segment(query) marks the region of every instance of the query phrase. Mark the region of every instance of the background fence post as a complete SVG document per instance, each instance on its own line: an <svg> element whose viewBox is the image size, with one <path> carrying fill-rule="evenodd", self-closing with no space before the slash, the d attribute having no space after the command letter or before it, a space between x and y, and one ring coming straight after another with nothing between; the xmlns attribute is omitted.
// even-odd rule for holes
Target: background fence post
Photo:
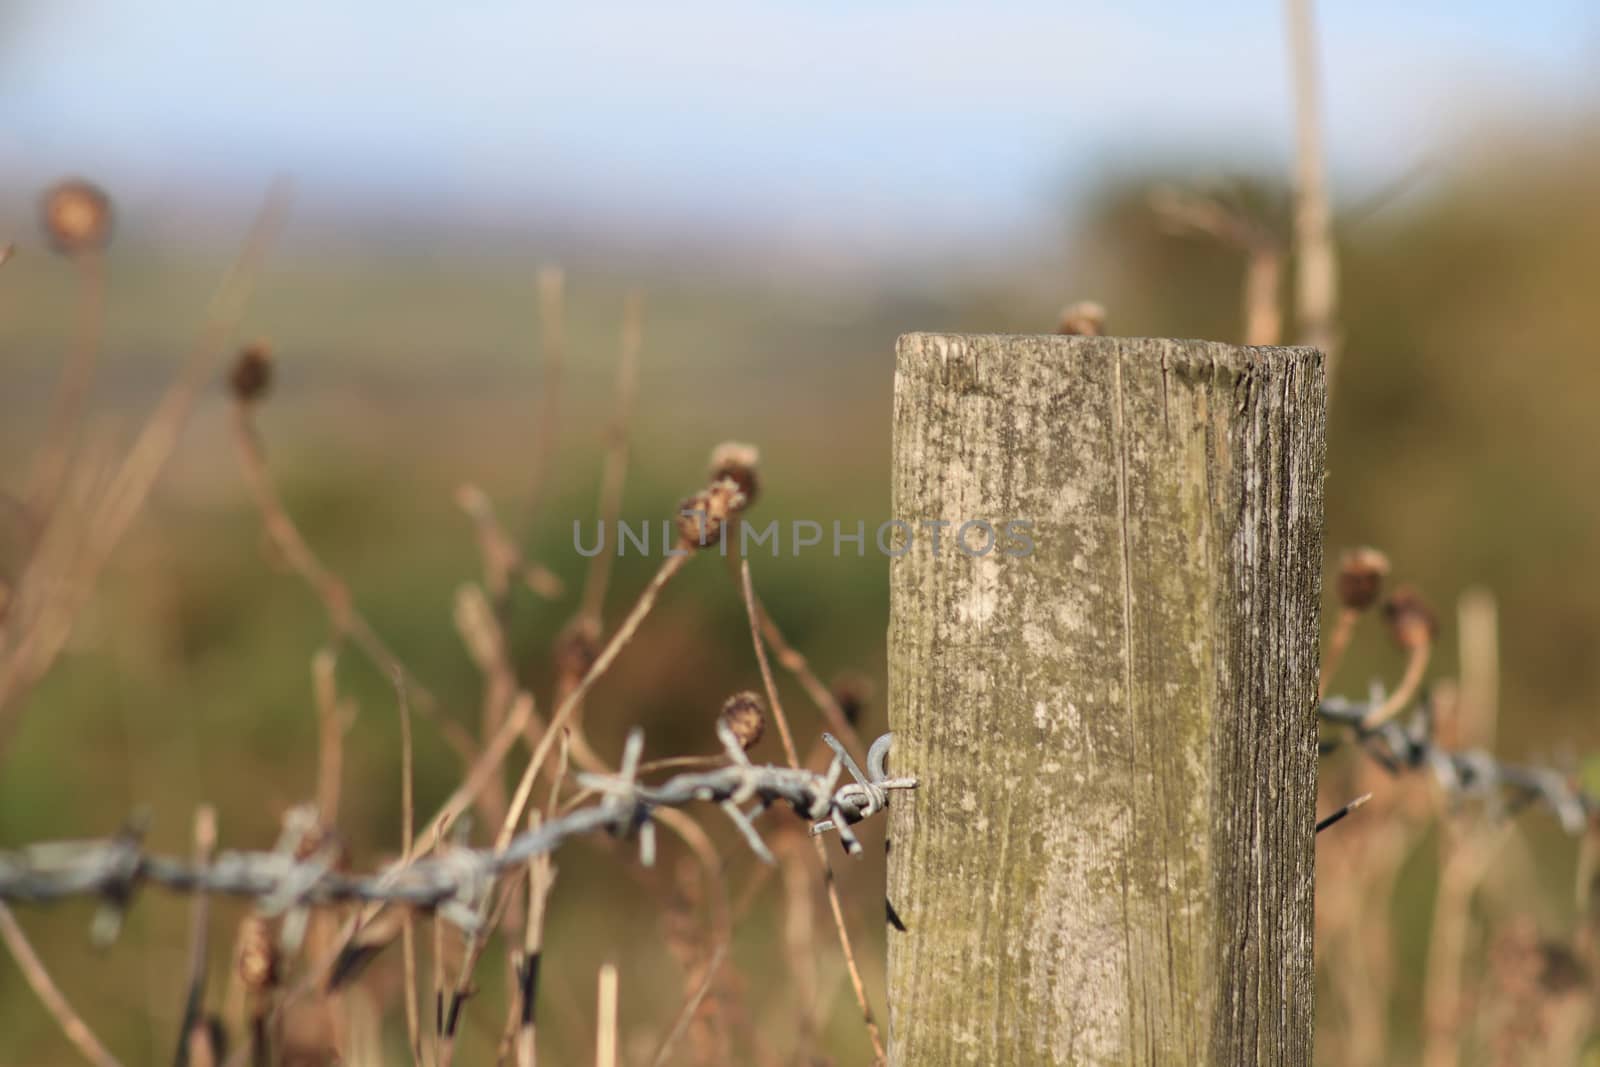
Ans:
<svg viewBox="0 0 1600 1067"><path fill-rule="evenodd" d="M895 394L893 515L913 527L914 546L893 562L890 655L892 771L922 780L890 809L889 1060L898 1067L962 1064L1157 1064L1298 1067L1311 1063L1313 852L1324 419L1323 361L1317 351L1142 339L913 335L900 338ZM993 523L998 544L973 558L955 543L962 522ZM984 529L969 527L967 548L982 549Z"/></svg>

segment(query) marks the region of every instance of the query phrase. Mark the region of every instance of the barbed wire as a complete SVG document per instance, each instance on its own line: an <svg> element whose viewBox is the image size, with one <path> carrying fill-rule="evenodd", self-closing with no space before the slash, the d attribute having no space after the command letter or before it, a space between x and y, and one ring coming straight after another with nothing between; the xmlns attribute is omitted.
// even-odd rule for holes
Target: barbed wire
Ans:
<svg viewBox="0 0 1600 1067"><path fill-rule="evenodd" d="M1454 800L1481 799L1492 805L1504 804L1508 813L1532 804L1548 808L1568 833L1578 835L1600 814L1600 798L1579 788L1570 775L1552 768L1507 764L1481 749L1451 750L1440 747L1433 738L1435 716L1430 696L1420 699L1410 715L1371 726L1364 725L1385 702L1384 688L1377 682L1365 703L1338 697L1324 698L1317 709L1320 719L1346 729L1367 756L1393 774L1424 769L1431 771L1441 788ZM1340 738L1321 743L1323 755L1340 746Z"/></svg>
<svg viewBox="0 0 1600 1067"><path fill-rule="evenodd" d="M223 851L209 863L147 853L135 827L108 839L47 842L0 853L0 902L40 903L81 896L99 897L104 905L95 923L98 941L113 936L139 889L149 885L180 893L203 893L254 898L265 914L303 915L311 907L347 902L385 902L429 909L468 932L478 929L484 914L483 904L499 876L573 837L603 830L620 837L637 836L642 863L652 865L655 857L653 810L702 802L717 803L761 860L774 862L753 821L780 800L810 822L812 835L837 832L846 851L856 856L862 849L850 826L885 810L891 791L915 788L916 779L890 777L885 766L893 734L882 734L869 749L865 773L833 735L821 735L835 755L826 772L752 763L725 722L718 721L718 735L730 764L709 771L680 774L654 786L637 781L644 736L637 728L629 734L617 774L576 774L575 783L600 799L515 836L502 850L448 847L425 859L397 863L371 874L350 874L333 869L337 850L325 846L302 855L315 819L287 819L285 832L273 851ZM844 771L853 779L839 784Z"/></svg>

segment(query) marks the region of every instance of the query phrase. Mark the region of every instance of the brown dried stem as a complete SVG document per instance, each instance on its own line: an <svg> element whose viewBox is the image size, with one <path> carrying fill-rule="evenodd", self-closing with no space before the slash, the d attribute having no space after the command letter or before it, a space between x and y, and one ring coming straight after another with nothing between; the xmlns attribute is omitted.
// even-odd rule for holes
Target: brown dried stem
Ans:
<svg viewBox="0 0 1600 1067"><path fill-rule="evenodd" d="M527 526L531 527L538 516L550 469L555 457L563 371L566 356L565 273L560 267L546 266L537 271L537 285L541 346L543 355L541 388L534 453L529 464L531 482L526 507L528 517Z"/></svg>
<svg viewBox="0 0 1600 1067"><path fill-rule="evenodd" d="M612 553L606 550L614 533L620 511L622 491L629 457L628 430L632 420L637 392L639 358L642 345L642 297L635 291L625 299L620 359L616 379L616 409L608 431L608 446L602 473L598 507L601 524L600 550L590 559L578 619L597 625L601 619L612 565Z"/></svg>
<svg viewBox="0 0 1600 1067"><path fill-rule="evenodd" d="M1296 118L1296 152L1294 222L1296 265L1295 309L1300 342L1324 352L1326 380L1331 393L1338 361L1340 342L1337 329L1338 291L1338 267L1327 187L1315 28L1313 22L1312 0L1285 0L1293 71Z"/></svg>
<svg viewBox="0 0 1600 1067"><path fill-rule="evenodd" d="M878 1065L886 1063L887 1058L880 1034L855 957L839 898L836 880L821 836L812 838L812 843L823 869L824 884L844 960ZM778 727L790 766L797 768L801 766L767 658L758 621L757 607L748 560L741 563L741 579L753 642L760 667L769 707Z"/></svg>
<svg viewBox="0 0 1600 1067"><path fill-rule="evenodd" d="M102 1067L120 1067L119 1062L98 1039L79 1014L69 1004L43 965L8 907L0 901L0 936L16 960L25 980L60 1027L67 1038L86 1060Z"/></svg>
<svg viewBox="0 0 1600 1067"><path fill-rule="evenodd" d="M658 1047L651 1061L651 1067L661 1067L667 1062L673 1047L688 1028L700 1006L713 987L720 967L727 954L727 945L719 945L713 951L700 982L687 998L677 1014L673 1025Z"/></svg>
<svg viewBox="0 0 1600 1067"><path fill-rule="evenodd" d="M216 357L236 327L272 235L279 229L287 204L287 186L281 182L273 185L245 240L241 253L213 297L202 329L183 366L86 514L53 513L40 540L40 547L7 605L5 632L0 632L0 752L15 722L21 697L47 670L66 642L72 623L120 539L139 512L149 492L173 452L197 396Z"/></svg>
<svg viewBox="0 0 1600 1067"><path fill-rule="evenodd" d="M618 972L614 964L608 963L600 968L598 985L596 1047L596 1067L617 1067L618 1049Z"/></svg>
<svg viewBox="0 0 1600 1067"><path fill-rule="evenodd" d="M1319 679L1318 699L1326 696L1329 688L1345 655L1362 612L1349 607L1341 607L1332 632L1327 650L1323 657Z"/></svg>
<svg viewBox="0 0 1600 1067"><path fill-rule="evenodd" d="M435 697L388 647L353 602L344 583L322 564L285 508L270 475L260 438L254 424L252 404L235 401L233 408L233 431L244 474L268 538L286 563L305 581L321 602L337 636L348 636L386 677L402 677L412 697L414 709L435 724L448 744L466 764L471 765L478 750L468 731L445 715Z"/></svg>

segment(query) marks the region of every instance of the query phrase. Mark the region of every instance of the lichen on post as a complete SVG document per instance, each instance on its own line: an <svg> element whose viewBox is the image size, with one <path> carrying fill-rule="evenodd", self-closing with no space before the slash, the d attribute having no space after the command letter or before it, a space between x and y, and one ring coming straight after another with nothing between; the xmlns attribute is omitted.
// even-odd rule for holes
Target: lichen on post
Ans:
<svg viewBox="0 0 1600 1067"><path fill-rule="evenodd" d="M1136 1064L1301 1067L1310 1063L1313 1013L1312 920L1318 616L1325 416L1322 356L1314 350L1104 337L1016 337L910 334L899 341L894 420L894 513L914 534L891 568L890 703L894 774L915 775L922 784L891 807L889 974L890 1062L898 1067L946 1065Z"/></svg>

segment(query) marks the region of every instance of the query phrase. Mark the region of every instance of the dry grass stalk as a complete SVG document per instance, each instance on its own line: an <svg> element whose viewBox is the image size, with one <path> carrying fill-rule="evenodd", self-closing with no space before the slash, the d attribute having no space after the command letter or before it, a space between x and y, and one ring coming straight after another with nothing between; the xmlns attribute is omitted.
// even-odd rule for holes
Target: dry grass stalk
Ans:
<svg viewBox="0 0 1600 1067"><path fill-rule="evenodd" d="M348 637L386 677L403 676L417 711L435 724L446 742L468 766L477 755L477 747L469 733L445 714L434 696L393 653L354 604L344 583L320 561L287 511L269 473L265 453L253 420L254 404L237 397L233 406L234 436L245 477L269 540L281 556L318 596L337 636Z"/></svg>
<svg viewBox="0 0 1600 1067"><path fill-rule="evenodd" d="M505 639L498 617L481 588L467 582L457 589L454 608L454 620L464 644L485 682L481 714L483 743L489 743L498 732L518 688L516 676L508 656ZM496 813L496 820L504 813Z"/></svg>
<svg viewBox="0 0 1600 1067"><path fill-rule="evenodd" d="M1408 656L1405 671L1400 682L1381 705L1371 711L1361 723L1364 728L1371 729L1392 719L1408 707L1419 691L1425 677L1437 631L1437 621L1431 609L1417 591L1409 587L1400 587L1385 604L1383 611L1395 644Z"/></svg>
<svg viewBox="0 0 1600 1067"><path fill-rule="evenodd" d="M858 733L831 688L822 681L811 667L807 658L789 643L757 594L751 589L748 595L747 610L753 610L759 625L761 637L770 648L779 665L793 675L822 714L829 730L850 748L857 750L861 747ZM742 587L744 583L740 572L740 562L729 556L730 571ZM827 750L820 745L813 748L813 754Z"/></svg>
<svg viewBox="0 0 1600 1067"><path fill-rule="evenodd" d="M568 726L587 692L612 664L653 608L662 588L679 572L692 556L674 554L664 560L618 629L608 641L584 676L556 709L519 782L497 841L498 847L503 847L513 834L525 811L537 774L549 755L556 736Z"/></svg>
<svg viewBox="0 0 1600 1067"><path fill-rule="evenodd" d="M48 669L64 645L72 625L114 549L139 511L173 450L216 356L236 327L271 238L280 227L287 204L287 185L277 182L269 192L238 257L213 298L200 333L183 366L109 478L95 491L92 503L74 512L58 508L46 518L38 554L29 562L14 592L8 595L4 625L0 632L0 751L15 724L21 697Z"/></svg>
<svg viewBox="0 0 1600 1067"><path fill-rule="evenodd" d="M4 940L29 986L61 1029L63 1033L84 1058L100 1067L120 1067L119 1061L107 1050L80 1015L71 1007L33 949L24 932L7 906L0 901L0 939Z"/></svg>
<svg viewBox="0 0 1600 1067"><path fill-rule="evenodd" d="M673 1047L683 1035L713 987L720 967L726 956L727 946L721 945L714 950L705 968L703 977L681 1007L670 1030L666 1034L651 1060L651 1067L662 1067L667 1063Z"/></svg>
<svg viewBox="0 0 1600 1067"><path fill-rule="evenodd" d="M214 1046L213 1029L205 1015L204 1007L208 967L210 896L203 891L195 894L191 906L189 968L176 1061L177 1067L197 1067L201 1063L217 1064L221 1051ZM195 861L200 864L209 863L217 845L216 809L203 804L196 812L193 831Z"/></svg>
<svg viewBox="0 0 1600 1067"><path fill-rule="evenodd" d="M1492 752L1496 743L1499 702L1499 672L1498 610L1495 595L1486 589L1469 589L1458 600L1457 615L1458 639L1460 651L1460 716L1462 727L1473 739L1471 743Z"/></svg>
<svg viewBox="0 0 1600 1067"><path fill-rule="evenodd" d="M484 571L484 584L499 613L503 613L508 603L513 577L520 579L529 590L545 599L556 599L564 593L564 585L556 575L540 564L528 561L502 525L487 494L476 485L464 484L457 489L456 502L473 522Z"/></svg>
<svg viewBox="0 0 1600 1067"><path fill-rule="evenodd" d="M554 880L554 868L549 854L541 854L530 859L528 867L526 901L527 906L520 957L514 958L513 969L517 979L510 1016L514 1037L511 1043L517 1067L536 1067L536 1009L539 977L542 958L544 921ZM548 808L546 813L530 813L528 826L535 830L548 815Z"/></svg>
<svg viewBox="0 0 1600 1067"><path fill-rule="evenodd" d="M1473 897L1516 828L1511 824L1489 827L1444 822L1441 826L1440 844L1441 864L1425 967L1423 991L1423 1067L1456 1067L1461 1061L1462 1039L1467 1017L1464 1006L1463 985Z"/></svg>
<svg viewBox="0 0 1600 1067"><path fill-rule="evenodd" d="M323 826L331 828L337 823L343 763L343 735L345 727L345 708L338 697L336 675L337 653L330 647L324 647L313 656L311 665L314 694L318 718L319 738L316 802Z"/></svg>
<svg viewBox="0 0 1600 1067"><path fill-rule="evenodd" d="M812 842L822 868L826 893L844 959L877 1063L887 1063L887 1055L855 957L839 898L836 881L822 837L813 837ZM758 619L758 610L748 560L743 560L741 567L741 578L753 641L772 718L777 725L790 766L797 768L801 766L767 658Z"/></svg>
<svg viewBox="0 0 1600 1067"><path fill-rule="evenodd" d="M1326 380L1331 394L1338 365L1340 341L1337 324L1339 276L1326 176L1316 38L1311 0L1285 0L1293 74L1296 121L1296 147L1294 225L1296 268L1295 309L1300 342L1324 352Z"/></svg>
<svg viewBox="0 0 1600 1067"><path fill-rule="evenodd" d="M1241 308L1243 340L1244 344L1269 346L1281 343L1282 331L1281 294L1284 259L1282 244L1271 228L1240 208L1226 203L1219 198L1183 192L1172 188L1161 188L1151 196L1152 207L1167 227L1177 233L1202 235L1223 243L1243 253L1246 265Z"/></svg>
<svg viewBox="0 0 1600 1067"><path fill-rule="evenodd" d="M402 863L410 859L413 847L415 812L414 791L414 745L411 708L403 678L397 675L394 680L401 733L401 821ZM421 1066L421 1051L418 982L414 915L406 908L402 917L402 949L404 1012L408 1045L414 1064Z"/></svg>
<svg viewBox="0 0 1600 1067"><path fill-rule="evenodd" d="M791 836L793 844L778 853L784 901L783 942L799 1013L797 1053L804 1057L815 1042L820 1026L818 1014L819 1002L815 909L811 871L797 837Z"/></svg>
<svg viewBox="0 0 1600 1067"><path fill-rule="evenodd" d="M607 450L602 472L598 506L601 528L600 550L590 559L578 618L598 624L601 618L614 555L607 550L620 513L622 491L629 457L628 432L633 416L638 386L638 367L642 341L642 299L637 292L629 294L625 301L620 360L617 370L615 412L608 430Z"/></svg>
<svg viewBox="0 0 1600 1067"><path fill-rule="evenodd" d="M608 963L600 968L598 985L596 1047L596 1067L617 1067L618 1057L618 972L614 964Z"/></svg>
<svg viewBox="0 0 1600 1067"><path fill-rule="evenodd" d="M538 516L549 474L556 452L558 423L561 407L561 386L566 355L565 274L560 267L547 266L538 270L536 282L542 354L542 376L534 454L529 462L530 482L526 505L529 528Z"/></svg>

